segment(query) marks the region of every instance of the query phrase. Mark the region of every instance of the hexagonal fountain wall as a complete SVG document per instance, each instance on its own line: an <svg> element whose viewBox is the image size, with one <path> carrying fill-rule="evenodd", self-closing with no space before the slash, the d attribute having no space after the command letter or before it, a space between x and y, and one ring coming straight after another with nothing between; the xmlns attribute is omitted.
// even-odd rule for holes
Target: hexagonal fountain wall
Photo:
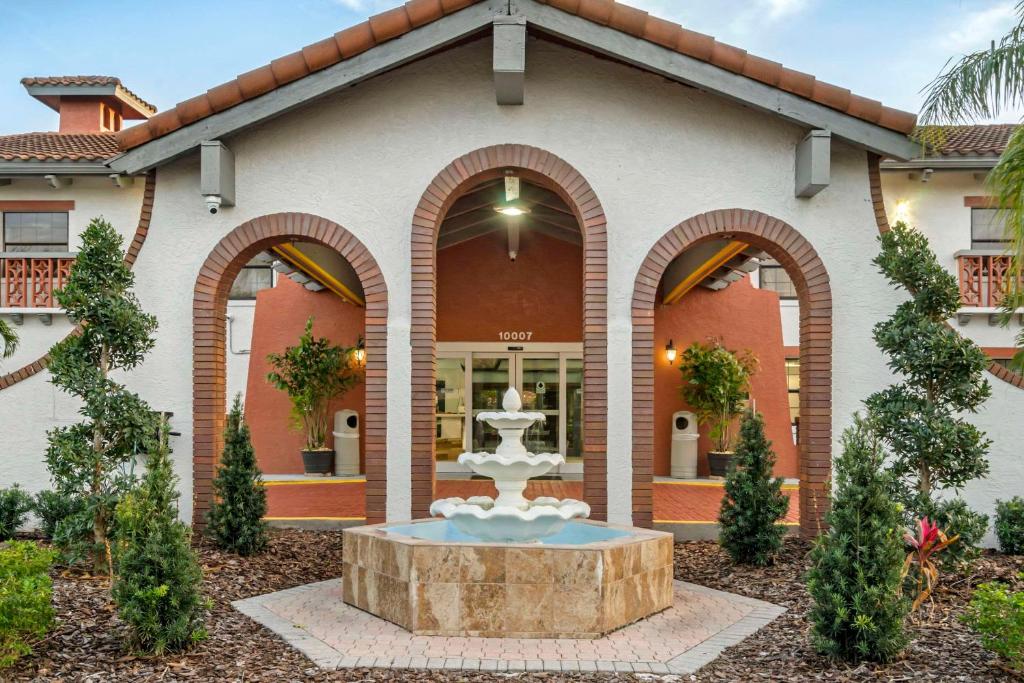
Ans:
<svg viewBox="0 0 1024 683"><path fill-rule="evenodd" d="M579 519L589 515L589 506L580 501L543 498L528 501L522 495L529 478L540 476L565 461L560 454L531 454L522 445L522 433L543 414L522 412L519 395L510 387L503 401L504 412L482 414L477 418L498 430L502 440L495 453L463 453L458 461L494 481L499 497L435 500L430 512L445 517L400 524L381 524L344 530L343 601L422 635L540 638L594 638L672 606L672 534Z"/></svg>

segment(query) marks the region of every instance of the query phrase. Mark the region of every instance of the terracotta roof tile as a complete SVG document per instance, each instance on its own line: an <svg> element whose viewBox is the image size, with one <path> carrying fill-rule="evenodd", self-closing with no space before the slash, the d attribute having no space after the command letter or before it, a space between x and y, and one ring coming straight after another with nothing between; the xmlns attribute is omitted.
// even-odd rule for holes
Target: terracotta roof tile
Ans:
<svg viewBox="0 0 1024 683"><path fill-rule="evenodd" d="M746 51L658 18L614 0L537 0L552 7L619 30L749 78L783 90L877 125L905 134L913 132L917 115L886 107L875 101L852 94L849 90L817 80L814 76L787 68L779 63L749 55ZM411 0L403 5L374 16L367 21L338 32L332 37L305 47L301 50L211 89L165 116L160 115L120 133L118 139L121 149L131 149L209 115L201 112L218 112L259 96L305 75L296 56L301 54L308 72L321 70L482 0Z"/></svg>
<svg viewBox="0 0 1024 683"><path fill-rule="evenodd" d="M119 152L115 133L65 134L50 132L39 132L4 136L0 136L0 159L8 161L83 161L106 160Z"/></svg>
<svg viewBox="0 0 1024 683"><path fill-rule="evenodd" d="M942 156L1000 156L1004 150L1011 136L1018 128L1019 124L992 124L988 125L929 126L921 129L918 134L935 148L936 152Z"/></svg>
<svg viewBox="0 0 1024 683"><path fill-rule="evenodd" d="M67 75L62 76L28 77L21 79L22 85L27 87L32 86L108 86L112 85L121 87L123 91L143 105L156 113L157 108L144 100L124 85L118 77L93 75Z"/></svg>

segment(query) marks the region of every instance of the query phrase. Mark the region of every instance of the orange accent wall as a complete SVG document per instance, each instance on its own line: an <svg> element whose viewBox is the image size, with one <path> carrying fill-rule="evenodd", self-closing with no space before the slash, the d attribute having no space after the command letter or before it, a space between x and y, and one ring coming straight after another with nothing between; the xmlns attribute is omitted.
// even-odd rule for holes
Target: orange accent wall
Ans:
<svg viewBox="0 0 1024 683"><path fill-rule="evenodd" d="M657 307L655 311L655 407L654 474L660 476L669 475L671 458L671 417L674 412L688 409L679 394L681 378L678 359L670 367L663 351L671 337L681 357L682 352L695 341L705 342L710 337L720 338L727 348L734 350L749 349L758 357L761 366L751 382L751 395L765 419L767 435L772 442L777 458L775 471L778 476L794 477L798 476L798 451L793 442L790 424L779 299L776 293L755 288L745 278L718 292L698 287L691 291L678 304ZM706 427L702 427L699 447L698 476L708 476L706 453L711 446Z"/></svg>
<svg viewBox="0 0 1024 683"><path fill-rule="evenodd" d="M290 405L286 394L267 383L266 376L270 369L266 356L295 344L302 333L308 316L314 315L314 335L327 337L337 344L351 347L364 332L365 317L363 308L345 303L329 292L313 293L282 276L274 288L257 293L245 404L247 417L258 462L265 474L301 474L303 469L300 451L305 443L302 433L291 428ZM361 466L365 461L365 386L361 383L331 404L331 411L347 408L360 412L360 446ZM333 447L333 436L328 434L328 446Z"/></svg>
<svg viewBox="0 0 1024 683"><path fill-rule="evenodd" d="M498 343L501 331L534 332L529 342L581 342L583 333L582 247L532 231L524 227L521 234L517 261L509 260L506 233L500 230L442 250L437 253L437 340L443 342L482 341Z"/></svg>

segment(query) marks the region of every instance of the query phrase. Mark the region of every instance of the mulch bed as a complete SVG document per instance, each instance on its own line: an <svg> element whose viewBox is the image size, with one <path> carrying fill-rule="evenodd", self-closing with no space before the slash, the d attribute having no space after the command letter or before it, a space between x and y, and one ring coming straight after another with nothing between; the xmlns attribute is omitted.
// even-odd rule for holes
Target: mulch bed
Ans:
<svg viewBox="0 0 1024 683"><path fill-rule="evenodd" d="M718 589L764 600L788 608L787 612L762 630L730 649L698 673L699 681L978 681L1021 681L1022 677L1000 668L994 656L982 648L977 637L958 620L976 584L997 580L1011 584L1018 590L1024 589L1024 582L1017 577L1024 569L1024 557L1010 557L992 553L978 559L967 574L943 574L931 608L922 605L919 617L910 624L911 643L900 660L887 665L865 664L854 667L820 657L811 647L808 636L810 623L806 617L812 603L801 579L810 567L808 560L809 543L795 539L787 539L784 551L774 566L765 568L736 567L716 543L702 542L677 544L675 552L676 578Z"/></svg>
<svg viewBox="0 0 1024 683"><path fill-rule="evenodd" d="M123 650L120 637L122 628L109 601L106 582L76 572L56 570L54 580L54 598L59 624L32 656L0 674L3 681L219 681L287 682L292 681L553 681L557 680L598 681L631 680L627 677L604 674L491 674L464 672L353 670L330 672L318 670L305 657L231 607L231 601L338 576L341 561L341 533L274 530L269 551L255 558L240 558L220 552L204 543L199 550L205 576L205 593L214 603L207 625L210 637L187 653L157 658L137 658ZM974 638L956 619L973 585L986 580L1016 581L1016 574L1024 569L1024 559L993 555L980 559L970 577L949 577L937 593L934 615L913 630L914 639L904 659L888 666L845 667L820 658L811 649L806 638L808 598L802 584L807 545L792 539L779 563L766 569L734 568L714 542L678 544L676 551L677 578L787 606L789 612L700 671L692 680L706 681L820 680L837 681L955 681L1021 680L1000 669Z"/></svg>

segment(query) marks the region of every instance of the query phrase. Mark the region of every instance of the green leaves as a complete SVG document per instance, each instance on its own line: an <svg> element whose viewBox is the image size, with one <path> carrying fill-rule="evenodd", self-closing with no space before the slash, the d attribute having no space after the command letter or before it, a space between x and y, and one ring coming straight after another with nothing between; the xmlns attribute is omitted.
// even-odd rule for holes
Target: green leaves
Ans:
<svg viewBox="0 0 1024 683"><path fill-rule="evenodd" d="M275 369L267 375L267 379L278 389L286 392L291 400L293 417L306 433L306 449L315 450L324 447L329 426L329 402L345 393L358 383L360 377L353 361L356 348L333 345L327 338L315 338L312 331L314 318L310 316L297 346L288 347L283 354L272 353L268 355L268 361Z"/></svg>
<svg viewBox="0 0 1024 683"><path fill-rule="evenodd" d="M31 653L33 643L43 637L53 624L54 611L51 604L52 592L52 582L49 575L49 568L54 559L54 552L27 541L15 541L0 547L0 669L10 666L20 657Z"/></svg>
<svg viewBox="0 0 1024 683"><path fill-rule="evenodd" d="M722 501L719 516L720 533L719 542L735 562L762 566L769 564L781 546L785 529L779 523L789 509L789 498L782 492L783 478L772 478L776 457L764 432L764 422L761 414L748 411L741 422L739 443L725 481L725 495Z"/></svg>
<svg viewBox="0 0 1024 683"><path fill-rule="evenodd" d="M994 526L1001 550L1006 554L1017 555L1024 555L1024 500L1020 496L1015 496L1007 501L997 500L996 509L996 520Z"/></svg>
<svg viewBox="0 0 1024 683"><path fill-rule="evenodd" d="M1011 667L1019 671L1024 671L1024 591L1012 592L1003 584L995 583L986 583L978 586L967 610L960 619L981 635L983 646L1006 660Z"/></svg>
<svg viewBox="0 0 1024 683"><path fill-rule="evenodd" d="M736 353L728 350L719 341L715 340L707 344L694 343L683 352L680 364L683 382L681 389L682 397L695 412L701 425L710 425L709 437L715 442L718 451L727 451L731 443L731 422L740 415L749 390L750 377L757 369L757 359L749 351Z"/></svg>
<svg viewBox="0 0 1024 683"><path fill-rule="evenodd" d="M6 489L0 489L0 542L10 540L17 531L33 507L31 496L16 484Z"/></svg>
<svg viewBox="0 0 1024 683"><path fill-rule="evenodd" d="M812 623L812 641L816 649L827 656L852 661L890 661L902 651L907 641L903 626L910 605L901 595L901 571L904 559L900 511L890 495L891 476L883 470L883 456L876 436L870 425L858 417L842 437L842 452L834 463L835 477L832 508L827 518L829 530L818 539L811 555L813 565L808 575L808 589L814 602L810 615Z"/></svg>
<svg viewBox="0 0 1024 683"><path fill-rule="evenodd" d="M13 328L4 320L0 320L0 358L8 358L12 356L16 350L19 342L18 337Z"/></svg>
<svg viewBox="0 0 1024 683"><path fill-rule="evenodd" d="M266 524L263 519L267 509L266 492L261 483L261 475L252 446L250 432L243 415L241 397L237 395L228 416L224 434L225 447L213 485L216 496L208 517L207 533L220 548L245 556L255 554L263 550L268 542Z"/></svg>

